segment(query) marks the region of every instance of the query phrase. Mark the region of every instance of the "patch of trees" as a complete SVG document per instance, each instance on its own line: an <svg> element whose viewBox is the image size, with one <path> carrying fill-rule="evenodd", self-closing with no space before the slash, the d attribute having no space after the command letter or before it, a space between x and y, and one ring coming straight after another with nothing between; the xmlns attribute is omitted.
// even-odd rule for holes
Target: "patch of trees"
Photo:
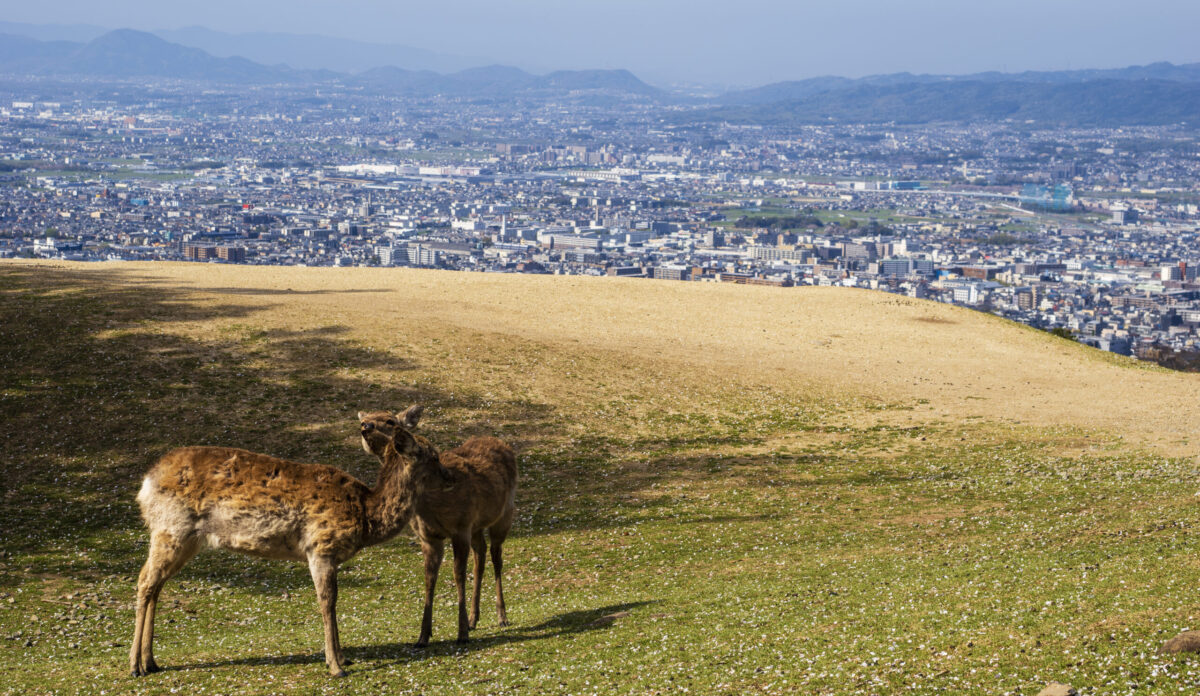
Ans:
<svg viewBox="0 0 1200 696"><path fill-rule="evenodd" d="M209 160L200 160L182 164L178 167L182 170L196 170L221 168L225 166L225 163L219 161Z"/></svg>
<svg viewBox="0 0 1200 696"><path fill-rule="evenodd" d="M307 160L296 160L283 161L279 160L269 160L260 162L259 167L267 169L300 168L310 168L314 165Z"/></svg>
<svg viewBox="0 0 1200 696"><path fill-rule="evenodd" d="M974 240L978 243L1000 246L1007 246L1014 245L1024 242L1022 238L1006 232L997 232L984 237L979 237Z"/></svg>
<svg viewBox="0 0 1200 696"><path fill-rule="evenodd" d="M644 207L652 209L674 208L681 207L688 207L689 203L685 201L676 199L662 199L660 200L652 200L645 203Z"/></svg>
<svg viewBox="0 0 1200 696"><path fill-rule="evenodd" d="M877 220L872 220L864 225L852 218L847 220L839 221L833 224L846 230L854 230L860 233L875 235L894 235L895 231L891 228L878 222Z"/></svg>
<svg viewBox="0 0 1200 696"><path fill-rule="evenodd" d="M741 228L793 229L810 228L819 228L824 226L823 222L815 215L797 215L795 216L743 216L735 222L736 227Z"/></svg>
<svg viewBox="0 0 1200 696"><path fill-rule="evenodd" d="M1139 348L1137 352L1137 357L1143 360L1154 362L1163 367L1173 370L1185 372L1200 372L1200 352L1185 352L1176 350L1160 344L1154 344L1147 347Z"/></svg>

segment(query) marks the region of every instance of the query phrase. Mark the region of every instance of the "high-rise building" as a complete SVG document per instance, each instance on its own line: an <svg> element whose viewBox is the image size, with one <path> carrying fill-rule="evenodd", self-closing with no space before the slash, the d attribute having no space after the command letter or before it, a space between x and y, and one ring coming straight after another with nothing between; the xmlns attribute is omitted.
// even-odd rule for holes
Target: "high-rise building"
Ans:
<svg viewBox="0 0 1200 696"><path fill-rule="evenodd" d="M218 258L218 253L215 244L210 242L189 242L184 245L183 254L185 259L195 261L200 261Z"/></svg>
<svg viewBox="0 0 1200 696"><path fill-rule="evenodd" d="M1038 286L1034 285L1027 288L1022 288L1017 291L1015 297L1018 308L1025 311L1032 311L1036 309L1040 300Z"/></svg>
<svg viewBox="0 0 1200 696"><path fill-rule="evenodd" d="M217 258L230 263L244 263L246 256L246 248L238 246L218 246L216 249Z"/></svg>

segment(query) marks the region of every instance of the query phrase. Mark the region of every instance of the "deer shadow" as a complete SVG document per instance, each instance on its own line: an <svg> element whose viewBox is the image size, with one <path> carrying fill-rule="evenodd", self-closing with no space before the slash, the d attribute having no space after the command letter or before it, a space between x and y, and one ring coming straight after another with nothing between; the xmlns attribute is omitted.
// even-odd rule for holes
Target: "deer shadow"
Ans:
<svg viewBox="0 0 1200 696"><path fill-rule="evenodd" d="M458 643L453 640L434 641L427 648L416 648L412 642L393 642L383 644L344 648L345 656L357 664L349 672L370 672L396 665L417 663L432 657L461 655L483 651L503 645L583 634L607 629L617 622L624 619L629 612L656 604L658 600L644 600L609 605L587 610L576 610L557 614L535 625L509 627L500 633L479 638L472 637L467 643ZM287 655L261 656L166 666L163 671L203 670L237 666L278 666L294 664L324 664L324 653L303 653ZM363 665L367 660L378 664Z"/></svg>

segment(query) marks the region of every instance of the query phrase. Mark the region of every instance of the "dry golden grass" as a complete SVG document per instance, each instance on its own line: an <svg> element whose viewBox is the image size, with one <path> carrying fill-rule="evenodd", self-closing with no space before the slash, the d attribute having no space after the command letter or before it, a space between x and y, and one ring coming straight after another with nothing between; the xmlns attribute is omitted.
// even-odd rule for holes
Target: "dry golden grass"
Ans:
<svg viewBox="0 0 1200 696"><path fill-rule="evenodd" d="M593 403L598 392L618 394L624 389L669 389L680 381L714 395L739 387L811 392L816 396L915 406L914 410L875 414L880 420L961 422L976 418L1031 425L1106 430L1172 456L1193 456L1200 427L1200 375L1174 373L1094 350L970 310L880 293L838 288L785 289L603 278L523 276L400 269L284 268L159 263L107 265L57 265L77 273L185 291L190 302L262 303L256 323L292 332L337 326L365 347L404 355L407 349L442 341L450 361L481 361L471 379L520 388L534 401ZM180 331L202 334L234 319L181 324ZM519 381L487 372L521 370Z"/></svg>

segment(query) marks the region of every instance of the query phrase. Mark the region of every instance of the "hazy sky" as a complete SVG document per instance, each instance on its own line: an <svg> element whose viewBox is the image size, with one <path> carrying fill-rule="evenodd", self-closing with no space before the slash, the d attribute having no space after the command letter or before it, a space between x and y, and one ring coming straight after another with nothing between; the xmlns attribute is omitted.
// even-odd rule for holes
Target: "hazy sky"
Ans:
<svg viewBox="0 0 1200 696"><path fill-rule="evenodd" d="M0 0L0 20L41 23L81 23L152 30L198 25L225 31L270 31L316 33L420 47L458 55L479 56L532 69L624 67L653 82L686 79L700 82L750 85L829 74L851 76L902 71L950 73L1007 70L1115 67L1164 60L1179 63L1200 61L1200 0L865 0L481 0L211 0L187 3L170 0L54 0L47 2Z"/></svg>

